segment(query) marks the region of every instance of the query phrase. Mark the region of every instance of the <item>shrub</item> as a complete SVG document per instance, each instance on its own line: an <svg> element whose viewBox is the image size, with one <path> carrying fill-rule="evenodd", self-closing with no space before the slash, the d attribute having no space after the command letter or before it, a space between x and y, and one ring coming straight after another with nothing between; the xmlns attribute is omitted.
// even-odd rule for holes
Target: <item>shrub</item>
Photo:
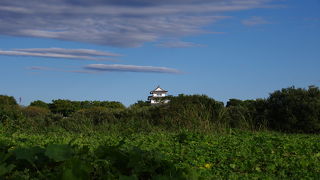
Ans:
<svg viewBox="0 0 320 180"><path fill-rule="evenodd" d="M157 109L154 109L153 113L157 114L162 114L163 117L162 120L164 122L170 127L176 127L180 128L182 127L190 129L202 129L204 130L209 129L213 126L215 126L223 121L220 116L221 111L223 111L224 107L223 103L215 100L204 95L184 95L182 94L176 97L170 97L170 102L166 105L161 106Z"/></svg>
<svg viewBox="0 0 320 180"><path fill-rule="evenodd" d="M119 113L121 113L121 110L111 109L106 108L102 107L92 107L92 108L80 110L73 114L73 118L77 117L81 118L82 117L86 118L93 122L94 124L109 123L114 123L118 121L119 117Z"/></svg>
<svg viewBox="0 0 320 180"><path fill-rule="evenodd" d="M16 101L13 96L0 95L0 106L11 106L18 105Z"/></svg>
<svg viewBox="0 0 320 180"><path fill-rule="evenodd" d="M27 107L23 109L22 110L22 111L25 116L29 118L33 118L38 117L43 118L49 114L51 112L48 109L40 107L34 106L30 106L28 107Z"/></svg>
<svg viewBox="0 0 320 180"><path fill-rule="evenodd" d="M65 117L68 117L73 113L82 109L90 109L96 107L101 107L111 109L126 109L124 105L119 102L111 101L76 101L64 100L58 99L60 100L53 100L51 104L49 104L49 107L52 112L57 114L61 114Z"/></svg>
<svg viewBox="0 0 320 180"><path fill-rule="evenodd" d="M77 108L73 102L69 100L64 100L58 99L60 100L53 100L49 107L52 112L57 114L61 114L66 117L70 115L77 110Z"/></svg>
<svg viewBox="0 0 320 180"><path fill-rule="evenodd" d="M129 107L131 109L136 109L144 107L148 107L151 106L150 102L146 101L140 101L142 100L138 101L138 102L134 104Z"/></svg>
<svg viewBox="0 0 320 180"><path fill-rule="evenodd" d="M256 130L267 129L268 125L267 116L266 118L267 109L266 100L262 99L252 100L248 100L244 101L236 99L230 99L227 103L227 110L228 120L232 128L237 128L245 130Z"/></svg>
<svg viewBox="0 0 320 180"><path fill-rule="evenodd" d="M4 123L6 121L10 120L14 120L22 118L22 114L21 113L20 108L17 103L15 99L11 96L0 95L0 123Z"/></svg>
<svg viewBox="0 0 320 180"><path fill-rule="evenodd" d="M300 88L297 89L294 87L287 88L280 91L276 91L270 95L267 101L268 105L268 115L270 123L271 128L282 131L289 132L320 133L320 92L319 88L313 86L309 86L308 90Z"/></svg>
<svg viewBox="0 0 320 180"><path fill-rule="evenodd" d="M38 100L36 101L34 101L30 103L30 106L38 107L42 108L49 109L49 105L46 103L42 101Z"/></svg>

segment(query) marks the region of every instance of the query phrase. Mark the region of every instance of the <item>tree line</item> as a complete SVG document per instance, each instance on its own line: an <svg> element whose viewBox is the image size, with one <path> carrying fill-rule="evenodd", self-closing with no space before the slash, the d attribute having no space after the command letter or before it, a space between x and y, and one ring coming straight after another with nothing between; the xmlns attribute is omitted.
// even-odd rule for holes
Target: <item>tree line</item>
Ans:
<svg viewBox="0 0 320 180"><path fill-rule="evenodd" d="M140 101L126 108L121 102L107 101L84 101L54 100L50 103L46 103L42 101L35 101L26 107L19 106L14 98L10 96L0 95L0 128L12 130L21 129L31 129L35 131L41 131L51 129L61 129L69 131L82 132L89 129L94 130L100 129L105 130L112 128L125 131L130 130L136 130L147 131L155 128L169 130L187 129L197 131L226 131L230 129L236 129L256 131L263 130L268 130L292 133L320 133L320 89L315 86L311 86L306 89L291 87L276 91L270 94L268 98L263 99L249 100L230 99L226 105L205 95L187 95L181 94L177 96L171 96L167 97L170 101L169 103L155 106L145 101Z"/></svg>

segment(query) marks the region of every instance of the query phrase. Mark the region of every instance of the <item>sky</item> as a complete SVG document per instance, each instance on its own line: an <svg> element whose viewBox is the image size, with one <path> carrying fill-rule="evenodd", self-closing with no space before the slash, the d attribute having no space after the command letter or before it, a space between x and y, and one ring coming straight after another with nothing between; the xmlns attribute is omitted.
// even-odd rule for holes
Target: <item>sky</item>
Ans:
<svg viewBox="0 0 320 180"><path fill-rule="evenodd" d="M25 106L38 99L49 103L53 99L118 101L128 106L140 100L147 100L150 91L159 85L171 95L186 94L205 94L219 101L226 102L231 98L246 99L267 98L271 92L292 86L306 88L311 85L320 86L320 0L164 0L158 1L142 0L0 0L0 94L13 96Z"/></svg>

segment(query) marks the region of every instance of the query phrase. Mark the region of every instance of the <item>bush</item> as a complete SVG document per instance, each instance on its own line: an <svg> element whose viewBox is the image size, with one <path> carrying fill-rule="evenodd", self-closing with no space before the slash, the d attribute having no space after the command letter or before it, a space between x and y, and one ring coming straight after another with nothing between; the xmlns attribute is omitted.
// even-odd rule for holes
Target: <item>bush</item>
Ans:
<svg viewBox="0 0 320 180"><path fill-rule="evenodd" d="M160 124L165 123L169 127L183 128L192 129L196 129L209 130L212 126L216 126L221 123L224 123L224 119L221 118L221 112L224 111L224 106L222 102L215 101L215 100L204 95L184 95L182 94L176 97L170 97L170 102L166 105L161 106L157 109L153 109L152 113L157 117L157 116L161 117L158 120Z"/></svg>
<svg viewBox="0 0 320 180"><path fill-rule="evenodd" d="M17 103L14 97L10 96L0 95L0 123L4 123L7 121L12 120L16 120L22 118L22 114L21 113L20 108Z"/></svg>
<svg viewBox="0 0 320 180"><path fill-rule="evenodd" d="M134 104L129 107L131 109L136 109L144 107L150 107L151 106L150 102L146 101L140 101L142 100L138 101L138 102Z"/></svg>
<svg viewBox="0 0 320 180"><path fill-rule="evenodd" d="M58 99L60 100L53 100L51 104L49 104L49 107L52 112L56 114L61 114L65 117L68 117L75 112L80 110L83 109L89 109L97 107L101 107L111 109L126 109L124 105L119 102L111 101L76 101L64 100Z"/></svg>
<svg viewBox="0 0 320 180"><path fill-rule="evenodd" d="M30 106L38 107L42 108L49 109L49 105L46 103L42 101L38 100L33 102L32 103L31 101Z"/></svg>
<svg viewBox="0 0 320 180"><path fill-rule="evenodd" d="M263 99L251 100L242 101L237 99L230 99L227 103L227 110L228 120L232 128L236 128L246 130L256 130L267 129L268 127L268 123L266 115L267 111L267 107L266 100Z"/></svg>
<svg viewBox="0 0 320 180"><path fill-rule="evenodd" d="M91 107L93 108L79 110L75 113L74 113L72 117L74 118L78 117L79 118L85 118L93 122L95 125L103 123L114 123L119 121L119 116L122 110L103 108L105 107Z"/></svg>
<svg viewBox="0 0 320 180"><path fill-rule="evenodd" d="M280 91L276 91L270 95L267 101L268 105L268 116L270 121L270 125L273 129L287 132L291 132L320 133L320 91L318 87L310 86L308 90L299 88L297 89L293 87L287 88Z"/></svg>
<svg viewBox="0 0 320 180"><path fill-rule="evenodd" d="M56 114L61 114L66 117L70 115L77 110L77 108L72 101L68 100L64 100L58 99L60 100L53 100L49 107L51 111L52 112Z"/></svg>
<svg viewBox="0 0 320 180"><path fill-rule="evenodd" d="M27 107L23 109L22 110L22 111L25 116L29 118L33 118L38 117L43 118L49 114L51 112L48 109L40 107L34 106L30 106L28 107Z"/></svg>
<svg viewBox="0 0 320 180"><path fill-rule="evenodd" d="M13 106L18 105L16 101L13 96L0 95L0 107L3 106Z"/></svg>

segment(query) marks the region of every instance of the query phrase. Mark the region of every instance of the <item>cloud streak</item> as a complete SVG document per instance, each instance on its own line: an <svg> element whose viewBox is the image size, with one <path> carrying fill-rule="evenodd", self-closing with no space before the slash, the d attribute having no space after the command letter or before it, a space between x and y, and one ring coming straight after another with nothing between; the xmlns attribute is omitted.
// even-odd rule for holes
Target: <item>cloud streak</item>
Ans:
<svg viewBox="0 0 320 180"><path fill-rule="evenodd" d="M117 54L106 52L88 49L74 49L52 48L34 48L32 49L24 49L4 50L0 50L0 55L13 56L24 56L35 57L54 58L71 59L84 60L105 61L113 61L115 60L109 57L121 56Z"/></svg>
<svg viewBox="0 0 320 180"><path fill-rule="evenodd" d="M32 67L28 67L26 68L30 70L41 71L48 71L63 72L81 73L84 74L93 74L100 73L96 71L80 70L66 70L62 69L54 68L39 66L30 66Z"/></svg>
<svg viewBox="0 0 320 180"><path fill-rule="evenodd" d="M81 69L73 70L60 69L47 67L39 66L34 66L28 67L26 68L30 70L41 71L49 71L66 72L81 73L90 74L94 74L108 72L124 72L145 73L159 73L174 74L178 74L182 73L182 72L176 69L166 67L146 66L127 65L115 64L90 64L85 66Z"/></svg>
<svg viewBox="0 0 320 180"><path fill-rule="evenodd" d="M176 69L164 67L146 66L127 65L113 64L91 64L86 66L85 65L84 69L96 71L107 72L136 72L155 73L161 73L178 74L182 72Z"/></svg>
<svg viewBox="0 0 320 180"><path fill-rule="evenodd" d="M114 57L121 56L123 55L107 52L103 51L99 51L91 49L73 49L55 48L30 48L28 49L15 49L13 50L19 51L37 53L50 53L65 54L69 54L89 56L112 56Z"/></svg>
<svg viewBox="0 0 320 180"><path fill-rule="evenodd" d="M203 27L229 17L222 14L226 12L240 11L258 8L267 8L271 7L270 0L182 0L163 0L159 1L141 0L56 0L28 0L28 4L23 0L0 0L0 34L3 35L48 38L97 44L102 45L121 47L136 47L141 45L146 42L151 42L160 40L163 38L177 38L208 32Z"/></svg>

